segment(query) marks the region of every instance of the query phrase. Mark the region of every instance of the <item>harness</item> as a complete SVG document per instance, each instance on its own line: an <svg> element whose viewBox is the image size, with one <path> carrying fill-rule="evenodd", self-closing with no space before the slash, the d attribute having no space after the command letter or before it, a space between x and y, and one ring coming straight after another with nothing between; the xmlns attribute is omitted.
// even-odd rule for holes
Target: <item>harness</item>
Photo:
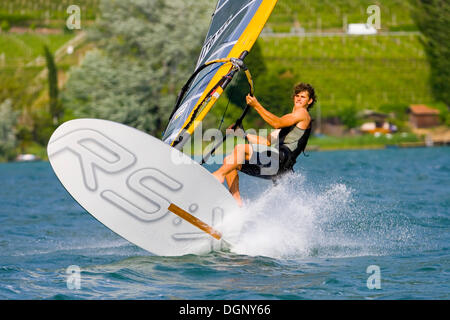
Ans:
<svg viewBox="0 0 450 320"><path fill-rule="evenodd" d="M280 165L278 175L285 173L289 171L292 171L297 159L304 151L307 145L312 129L312 124L313 120L311 120L309 127L305 131L302 137L298 141L295 150L291 151L288 147L284 145L284 141L287 135L294 129L295 125L288 127L282 128L279 134L279 141L280 161Z"/></svg>
<svg viewBox="0 0 450 320"><path fill-rule="evenodd" d="M241 172L253 176L265 179L270 180L275 184L277 184L277 180L287 172L294 172L293 168L299 155L305 150L310 134L312 130L312 119L309 127L305 131L302 137L298 141L295 150L291 151L284 143L286 136L293 130L295 125L293 126L282 128L279 134L279 165L278 172L274 175L261 175L261 166L254 164L245 163L241 168Z"/></svg>

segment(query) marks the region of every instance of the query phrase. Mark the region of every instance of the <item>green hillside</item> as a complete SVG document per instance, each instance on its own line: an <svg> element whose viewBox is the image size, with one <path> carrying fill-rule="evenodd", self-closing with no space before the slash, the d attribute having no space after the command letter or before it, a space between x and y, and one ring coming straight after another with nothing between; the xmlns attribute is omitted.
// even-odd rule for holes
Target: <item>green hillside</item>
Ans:
<svg viewBox="0 0 450 320"><path fill-rule="evenodd" d="M298 0L280 0L266 26L276 34L265 33L258 41L267 71L255 80L256 94L263 102L268 103L282 114L290 108L290 97L285 95L297 81L309 82L318 90L319 102L313 112L324 117L338 116L343 117L363 109L369 109L387 112L395 112L400 121L406 120L405 109L410 103L433 103L428 82L430 71L423 48L416 33L404 35L348 36L342 32L344 23L365 23L368 16L366 10L369 5L378 4L381 9L382 31L408 31L417 30L411 18L409 1L399 0L370 1L362 0L316 1ZM68 6L74 3L69 0L10 0L0 2L0 26L8 29L18 27L14 32L0 32L0 104L7 99L12 99L13 110L24 111L20 116L19 131L23 133L23 129L28 126L29 134L19 134L19 139L39 140L42 145L43 138L36 138L42 128L38 123L47 109L45 94L47 84L41 73L46 69L43 58L43 45L47 45L53 53L76 35L64 29ZM80 0L75 3L81 7L82 26L85 32L99 14L99 0ZM307 32L339 32L337 36L322 35L293 37L277 37L277 33L289 33L293 27L302 27ZM57 61L59 71L66 71L81 61L79 56L74 55ZM221 118L228 100L222 97L213 111L212 126ZM224 122L233 121L240 109L230 107ZM52 32L40 29L42 27L51 28ZM256 121L250 113L248 121ZM217 0L210 0L212 9ZM258 127L261 123L247 123Z"/></svg>
<svg viewBox="0 0 450 320"><path fill-rule="evenodd" d="M361 0L341 0L337 1L333 0L312 1L306 0L279 0L273 15L270 19L268 26L272 28L275 32L289 32L295 20L307 31L313 31L317 29L342 29L344 22L351 23L365 23L368 16L366 12L367 8L371 5L378 5L381 10L381 25L384 30L407 30L416 29L410 15L410 6L409 1L403 0L385 0L381 1Z"/></svg>
<svg viewBox="0 0 450 320"><path fill-rule="evenodd" d="M255 80L256 95L260 101L276 114L281 115L291 111L292 105L290 94L294 85L300 81L310 83L315 87L318 97L318 103L312 111L313 116L325 118L338 117L346 124L354 124L358 112L367 109L395 114L395 123L402 127L407 118L406 110L410 104L429 104L433 103L428 80L430 71L422 46L417 35L405 36L386 36L301 37L278 38L264 36L258 40L267 70ZM214 119L221 118L228 102L226 98L219 100L217 108L213 109ZM240 108L235 106L227 109L225 124L239 117ZM263 125L254 113L249 113L246 126ZM216 125L212 119L210 125Z"/></svg>
<svg viewBox="0 0 450 320"><path fill-rule="evenodd" d="M380 110L383 105L407 105L411 103L427 103L432 100L428 82L429 69L423 49L417 36L412 35L407 37L393 36L347 37L321 37L299 38L262 38L263 55L270 70L279 74L287 72L293 81L301 80L313 84L318 90L324 113L333 113L334 108L353 107L359 109L366 108Z"/></svg>
<svg viewBox="0 0 450 320"><path fill-rule="evenodd" d="M35 26L52 26L59 27L60 25L59 20L63 20L67 19L68 15L66 11L69 6L74 4L80 7L83 19L93 20L98 13L99 12L98 7L100 0L79 0L75 1L69 0L8 0L0 2L0 21L8 21L11 26L20 26L33 24Z"/></svg>
<svg viewBox="0 0 450 320"><path fill-rule="evenodd" d="M409 1L401 0L385 0L381 1L359 0L324 0L320 1L298 0L279 0L272 16L268 24L275 32L289 32L296 21L307 31L319 29L342 29L344 21L351 23L358 23L365 22L367 18L367 7L374 4L379 6L381 10L382 27L386 30L405 30L416 29L410 15L410 6ZM9 0L0 2L0 21L7 20L13 25L28 25L32 23L36 25L56 25L54 20L67 19L66 9L73 4L78 5L81 9L83 19L93 20L99 12L98 7L101 0L80 0L75 3L70 0ZM217 1L211 0L212 7Z"/></svg>
<svg viewBox="0 0 450 320"><path fill-rule="evenodd" d="M43 56L43 46L47 45L52 52L54 52L72 38L74 35L66 34L47 35L33 34L6 34L0 34L0 102L8 98L13 99L15 108L22 109L31 103L35 95L30 93L28 89L32 84L33 80L45 67L45 62L38 58Z"/></svg>
<svg viewBox="0 0 450 320"><path fill-rule="evenodd" d="M397 36L356 37L323 37L275 38L265 37L260 40L266 62L271 73L282 73L288 70L293 80L300 79L313 83L321 93L320 101L326 113L327 107L337 105L343 107L352 106L377 109L386 104L408 104L414 102L427 102L431 99L427 84L428 68L422 47L415 35L405 37ZM371 4L380 4L383 29L407 27L412 25L409 2L402 0L369 1L365 0L316 1L298 0L280 0L277 5L267 25L275 31L288 32L296 21L308 31L313 31L318 27L325 29L342 29L344 16L348 22L364 22L367 17L366 9ZM65 34L56 35L32 33L27 35L0 33L0 100L22 96L21 87L42 70L43 66L37 67L32 61L42 54L42 47L44 43L54 51L74 36ZM56 25L62 31L67 15L66 9L73 1L39 0L35 1L23 0L0 1L0 22L8 21L12 25ZM81 0L76 3L81 7L82 19L93 20L98 13L99 0ZM15 106L24 107L16 101ZM211 0L212 7L217 0Z"/></svg>

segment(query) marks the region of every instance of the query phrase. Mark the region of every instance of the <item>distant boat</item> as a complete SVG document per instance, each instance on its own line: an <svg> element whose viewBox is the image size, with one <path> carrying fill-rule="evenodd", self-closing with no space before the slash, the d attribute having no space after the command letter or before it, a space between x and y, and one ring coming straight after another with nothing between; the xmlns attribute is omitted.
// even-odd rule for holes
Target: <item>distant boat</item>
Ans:
<svg viewBox="0 0 450 320"><path fill-rule="evenodd" d="M17 162L30 162L42 160L38 156L31 154L21 154L17 156L16 159Z"/></svg>

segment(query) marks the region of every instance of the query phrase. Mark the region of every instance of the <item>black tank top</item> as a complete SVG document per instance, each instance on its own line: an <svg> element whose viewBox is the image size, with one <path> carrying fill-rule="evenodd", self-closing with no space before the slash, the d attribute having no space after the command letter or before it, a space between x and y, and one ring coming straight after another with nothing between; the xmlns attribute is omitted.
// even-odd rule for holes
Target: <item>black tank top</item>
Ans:
<svg viewBox="0 0 450 320"><path fill-rule="evenodd" d="M292 147L289 147L285 144L285 140L288 135L297 127L295 125L288 127L282 128L279 134L279 139L280 161L280 170L284 171L293 170L293 166L294 166L298 157L305 149L309 139L312 128L312 124L313 120L311 120L309 127L305 130L303 134L298 140L295 149L292 150ZM288 145L292 146L292 142Z"/></svg>

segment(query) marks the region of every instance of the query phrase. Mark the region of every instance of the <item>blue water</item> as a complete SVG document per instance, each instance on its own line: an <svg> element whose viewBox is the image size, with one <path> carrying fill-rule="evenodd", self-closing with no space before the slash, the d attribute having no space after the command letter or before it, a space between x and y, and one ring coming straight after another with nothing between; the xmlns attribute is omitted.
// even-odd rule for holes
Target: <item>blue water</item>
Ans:
<svg viewBox="0 0 450 320"><path fill-rule="evenodd" d="M116 235L83 210L61 186L47 162L0 164L0 299L450 299L450 148L417 148L362 151L312 152L298 163L296 174L275 187L266 181L242 175L240 183L247 207L240 222L243 227L237 247L229 252L214 252L203 256L161 257L153 256ZM74 265L80 268L79 287L68 286L68 267ZM378 288L369 289L367 282L372 275L379 276ZM368 266L378 266L379 273L366 273Z"/></svg>

